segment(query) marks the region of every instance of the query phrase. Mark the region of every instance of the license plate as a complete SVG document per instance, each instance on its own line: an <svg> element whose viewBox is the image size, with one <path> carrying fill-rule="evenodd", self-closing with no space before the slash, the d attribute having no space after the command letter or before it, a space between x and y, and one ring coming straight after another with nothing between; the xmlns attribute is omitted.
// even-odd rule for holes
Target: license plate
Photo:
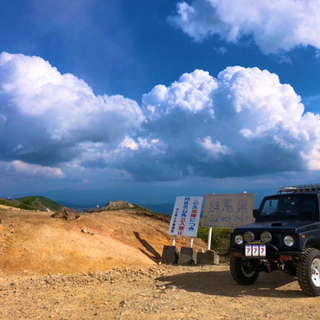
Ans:
<svg viewBox="0 0 320 320"><path fill-rule="evenodd" d="M266 246L263 244L247 244L245 248L245 256L248 257L257 258L261 258L266 257Z"/></svg>

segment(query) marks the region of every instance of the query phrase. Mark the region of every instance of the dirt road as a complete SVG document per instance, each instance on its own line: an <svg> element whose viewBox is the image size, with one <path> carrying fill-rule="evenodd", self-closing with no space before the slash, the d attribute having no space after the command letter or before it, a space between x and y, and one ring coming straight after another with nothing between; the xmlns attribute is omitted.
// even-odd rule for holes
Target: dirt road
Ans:
<svg viewBox="0 0 320 320"><path fill-rule="evenodd" d="M271 275L261 274L259 279L254 285L247 287L239 286L234 283L229 273L227 263L217 266L190 267L174 266L159 266L144 270L116 269L107 272L83 274L37 276L31 277L9 277L0 281L1 319L198 319L319 319L318 305L320 298L309 298L303 294L294 278L281 272L276 272Z"/></svg>

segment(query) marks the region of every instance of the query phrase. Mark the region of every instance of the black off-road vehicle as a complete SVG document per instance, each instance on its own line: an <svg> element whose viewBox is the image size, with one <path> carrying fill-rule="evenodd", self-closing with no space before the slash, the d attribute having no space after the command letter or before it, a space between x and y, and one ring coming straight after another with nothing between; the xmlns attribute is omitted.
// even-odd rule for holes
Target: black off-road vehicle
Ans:
<svg viewBox="0 0 320 320"><path fill-rule="evenodd" d="M230 269L232 277L238 284L245 285L253 284L257 279L261 270L270 273L276 270L282 270L297 276L301 288L308 296L320 296L320 217L319 213L320 197L320 184L285 187L281 187L276 195L264 197L259 210L254 210L255 223L249 224L236 228L232 234L230 248L231 252Z"/></svg>

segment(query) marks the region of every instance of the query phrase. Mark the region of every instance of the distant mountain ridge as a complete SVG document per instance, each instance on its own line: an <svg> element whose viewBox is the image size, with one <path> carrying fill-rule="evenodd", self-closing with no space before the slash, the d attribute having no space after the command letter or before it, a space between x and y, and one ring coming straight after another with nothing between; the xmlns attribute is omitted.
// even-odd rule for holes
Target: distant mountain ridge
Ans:
<svg viewBox="0 0 320 320"><path fill-rule="evenodd" d="M138 203L138 205L148 208L150 211L171 215L173 210L174 204L174 203L153 204ZM91 204L87 204L87 205L71 203L63 201L57 200L55 202L65 207L77 210L90 210L97 209L97 205ZM102 207L106 206L106 202L104 203L99 203L99 208L104 208Z"/></svg>
<svg viewBox="0 0 320 320"><path fill-rule="evenodd" d="M160 213L170 215L172 215L172 212L174 207L174 203L163 203L161 204L139 204L142 206L147 208L151 211Z"/></svg>
<svg viewBox="0 0 320 320"><path fill-rule="evenodd" d="M64 207L71 208L69 209L81 210L90 209L94 209L98 206L97 205L89 204L79 204L71 203L64 201L56 200L54 201ZM104 205L100 205L99 203L99 207L101 207Z"/></svg>
<svg viewBox="0 0 320 320"><path fill-rule="evenodd" d="M57 211L63 207L66 207L71 209L83 211L97 209L97 204L83 204L71 203L64 201L56 200L54 201L46 197L40 196L26 196L22 197L13 199L0 199L0 204L26 209L35 210L46 210L46 208L52 211ZM153 212L155 212L170 215L172 214L174 203L151 204L149 203L138 203L138 205L146 208ZM103 208L107 205L108 201L98 204L99 208Z"/></svg>

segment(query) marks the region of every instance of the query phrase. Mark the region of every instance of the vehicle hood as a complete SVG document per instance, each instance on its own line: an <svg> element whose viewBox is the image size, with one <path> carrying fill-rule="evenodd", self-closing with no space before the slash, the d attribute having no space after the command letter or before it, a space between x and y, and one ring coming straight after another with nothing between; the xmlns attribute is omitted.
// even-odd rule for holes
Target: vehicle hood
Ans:
<svg viewBox="0 0 320 320"><path fill-rule="evenodd" d="M254 229L268 230L272 229L273 230L282 230L280 229L286 230L290 229L293 230L300 229L304 230L313 225L317 225L317 223L320 227L320 222L310 221L290 221L284 220L286 221L271 221L257 222L249 224L237 228L234 230L256 230Z"/></svg>

